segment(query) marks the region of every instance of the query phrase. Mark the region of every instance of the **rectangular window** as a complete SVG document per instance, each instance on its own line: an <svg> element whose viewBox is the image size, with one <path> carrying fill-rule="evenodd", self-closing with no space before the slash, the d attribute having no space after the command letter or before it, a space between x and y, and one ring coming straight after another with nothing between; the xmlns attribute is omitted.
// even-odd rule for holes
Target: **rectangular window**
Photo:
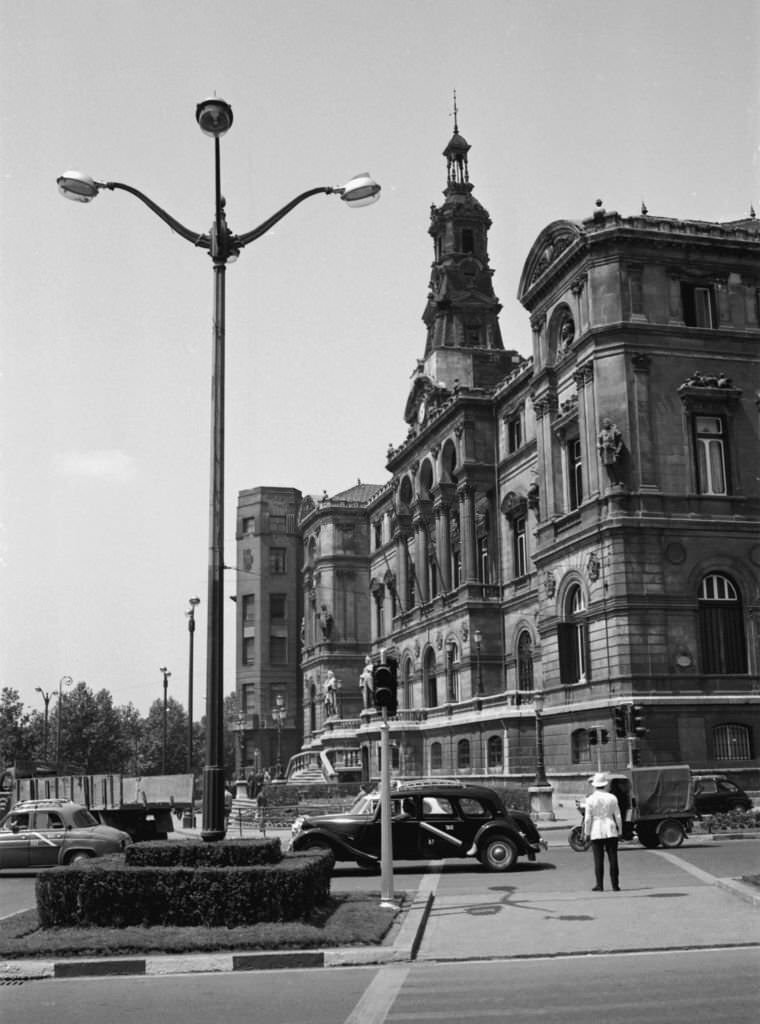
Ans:
<svg viewBox="0 0 760 1024"><path fill-rule="evenodd" d="M270 621L284 621L286 618L287 605L286 607L286 594L270 594Z"/></svg>
<svg viewBox="0 0 760 1024"><path fill-rule="evenodd" d="M255 517L247 517L242 520L242 534L253 534L255 531Z"/></svg>
<svg viewBox="0 0 760 1024"><path fill-rule="evenodd" d="M270 514L269 521L270 531L275 532L284 533L286 530L286 515L280 515Z"/></svg>
<svg viewBox="0 0 760 1024"><path fill-rule="evenodd" d="M247 624L255 622L255 595L242 595L242 610L243 622Z"/></svg>
<svg viewBox="0 0 760 1024"><path fill-rule="evenodd" d="M519 414L509 419L506 424L507 430L507 449L510 454L516 451L523 445L523 439L522 418Z"/></svg>
<svg viewBox="0 0 760 1024"><path fill-rule="evenodd" d="M577 438L568 442L567 447L568 497L570 510L578 508L583 501L583 474L581 440Z"/></svg>
<svg viewBox="0 0 760 1024"><path fill-rule="evenodd" d="M269 549L269 563L270 573L275 574L286 574L286 548L274 547Z"/></svg>
<svg viewBox="0 0 760 1024"><path fill-rule="evenodd" d="M726 455L724 441L725 424L722 417L696 415L694 419L694 429L697 467L697 484L699 493L708 494L724 495L728 493L726 466Z"/></svg>
<svg viewBox="0 0 760 1024"><path fill-rule="evenodd" d="M287 652L287 637L281 636L270 636L270 664L275 665L284 665L288 663Z"/></svg>
<svg viewBox="0 0 760 1024"><path fill-rule="evenodd" d="M242 665L251 666L255 664L255 637L249 636L243 637L242 646Z"/></svg>
<svg viewBox="0 0 760 1024"><path fill-rule="evenodd" d="M373 524L374 538L374 546L376 550L382 547L383 540L382 531L382 520L378 520Z"/></svg>
<svg viewBox="0 0 760 1024"><path fill-rule="evenodd" d="M713 288L708 285L698 285L681 283L681 291L684 323L688 326L711 328L716 327L715 306L715 300Z"/></svg>
<svg viewBox="0 0 760 1024"><path fill-rule="evenodd" d="M513 542L514 550L513 554L514 564L514 577L521 577L527 574L526 526L526 519L523 515L514 519L513 530Z"/></svg>
<svg viewBox="0 0 760 1024"><path fill-rule="evenodd" d="M572 685L586 681L587 676L586 667L588 661L587 650L587 634L585 623L577 622L558 623L558 639L560 670L560 680L562 685Z"/></svg>

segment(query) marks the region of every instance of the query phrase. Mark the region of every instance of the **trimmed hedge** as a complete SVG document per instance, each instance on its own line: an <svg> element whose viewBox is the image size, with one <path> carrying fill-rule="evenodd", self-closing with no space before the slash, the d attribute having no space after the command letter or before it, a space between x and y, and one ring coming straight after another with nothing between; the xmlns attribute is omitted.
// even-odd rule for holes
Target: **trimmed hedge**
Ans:
<svg viewBox="0 0 760 1024"><path fill-rule="evenodd" d="M330 851L285 855L277 863L221 867L159 866L129 867L120 854L70 866L53 868L39 875L36 884L37 908L41 927L110 927L123 928L131 926L234 927L258 923L305 920L329 898L331 875L335 860Z"/></svg>
<svg viewBox="0 0 760 1024"><path fill-rule="evenodd" d="M142 866L169 867L178 866L217 867L249 866L278 863L282 858L281 842L278 837L255 839L234 839L211 843L195 840L179 842L148 842L130 845L125 852L126 865L135 867Z"/></svg>

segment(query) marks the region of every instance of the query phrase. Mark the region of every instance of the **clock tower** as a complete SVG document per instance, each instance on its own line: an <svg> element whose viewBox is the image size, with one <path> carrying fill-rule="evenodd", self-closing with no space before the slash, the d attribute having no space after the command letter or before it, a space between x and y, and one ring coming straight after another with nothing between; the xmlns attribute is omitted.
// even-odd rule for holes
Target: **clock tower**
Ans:
<svg viewBox="0 0 760 1024"><path fill-rule="evenodd" d="M427 330L424 359L419 361L405 411L405 419L410 425L423 423L429 412L448 398L456 385L469 388L493 387L521 360L504 350L498 318L502 306L494 293L488 251L488 230L492 226L489 214L473 195L473 186L469 178L468 154L470 146L459 131L455 104L453 135L443 152L447 167L447 179L442 206L432 206L429 233L433 237L434 253L427 302L422 318Z"/></svg>

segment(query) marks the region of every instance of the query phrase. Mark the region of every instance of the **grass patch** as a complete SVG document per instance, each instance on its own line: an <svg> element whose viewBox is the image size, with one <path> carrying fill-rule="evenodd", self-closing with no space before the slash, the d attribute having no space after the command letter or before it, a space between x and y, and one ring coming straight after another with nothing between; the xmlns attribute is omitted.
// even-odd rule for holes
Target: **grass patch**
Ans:
<svg viewBox="0 0 760 1024"><path fill-rule="evenodd" d="M30 958L43 956L78 957L165 954L258 950L286 950L381 945L390 931L397 916L408 904L406 898L397 893L402 905L396 909L380 907L380 893L335 894L305 922L263 922L255 925L231 928L182 927L74 928L40 929L37 909L30 909L0 922L0 957L7 959Z"/></svg>

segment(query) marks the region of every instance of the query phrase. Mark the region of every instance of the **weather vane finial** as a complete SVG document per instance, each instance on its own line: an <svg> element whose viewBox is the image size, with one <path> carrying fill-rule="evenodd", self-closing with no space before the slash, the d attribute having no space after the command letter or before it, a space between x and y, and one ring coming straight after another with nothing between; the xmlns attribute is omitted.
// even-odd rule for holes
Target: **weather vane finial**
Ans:
<svg viewBox="0 0 760 1024"><path fill-rule="evenodd" d="M458 135L458 112L456 96L456 89L453 92L453 107L454 129L454 133Z"/></svg>

